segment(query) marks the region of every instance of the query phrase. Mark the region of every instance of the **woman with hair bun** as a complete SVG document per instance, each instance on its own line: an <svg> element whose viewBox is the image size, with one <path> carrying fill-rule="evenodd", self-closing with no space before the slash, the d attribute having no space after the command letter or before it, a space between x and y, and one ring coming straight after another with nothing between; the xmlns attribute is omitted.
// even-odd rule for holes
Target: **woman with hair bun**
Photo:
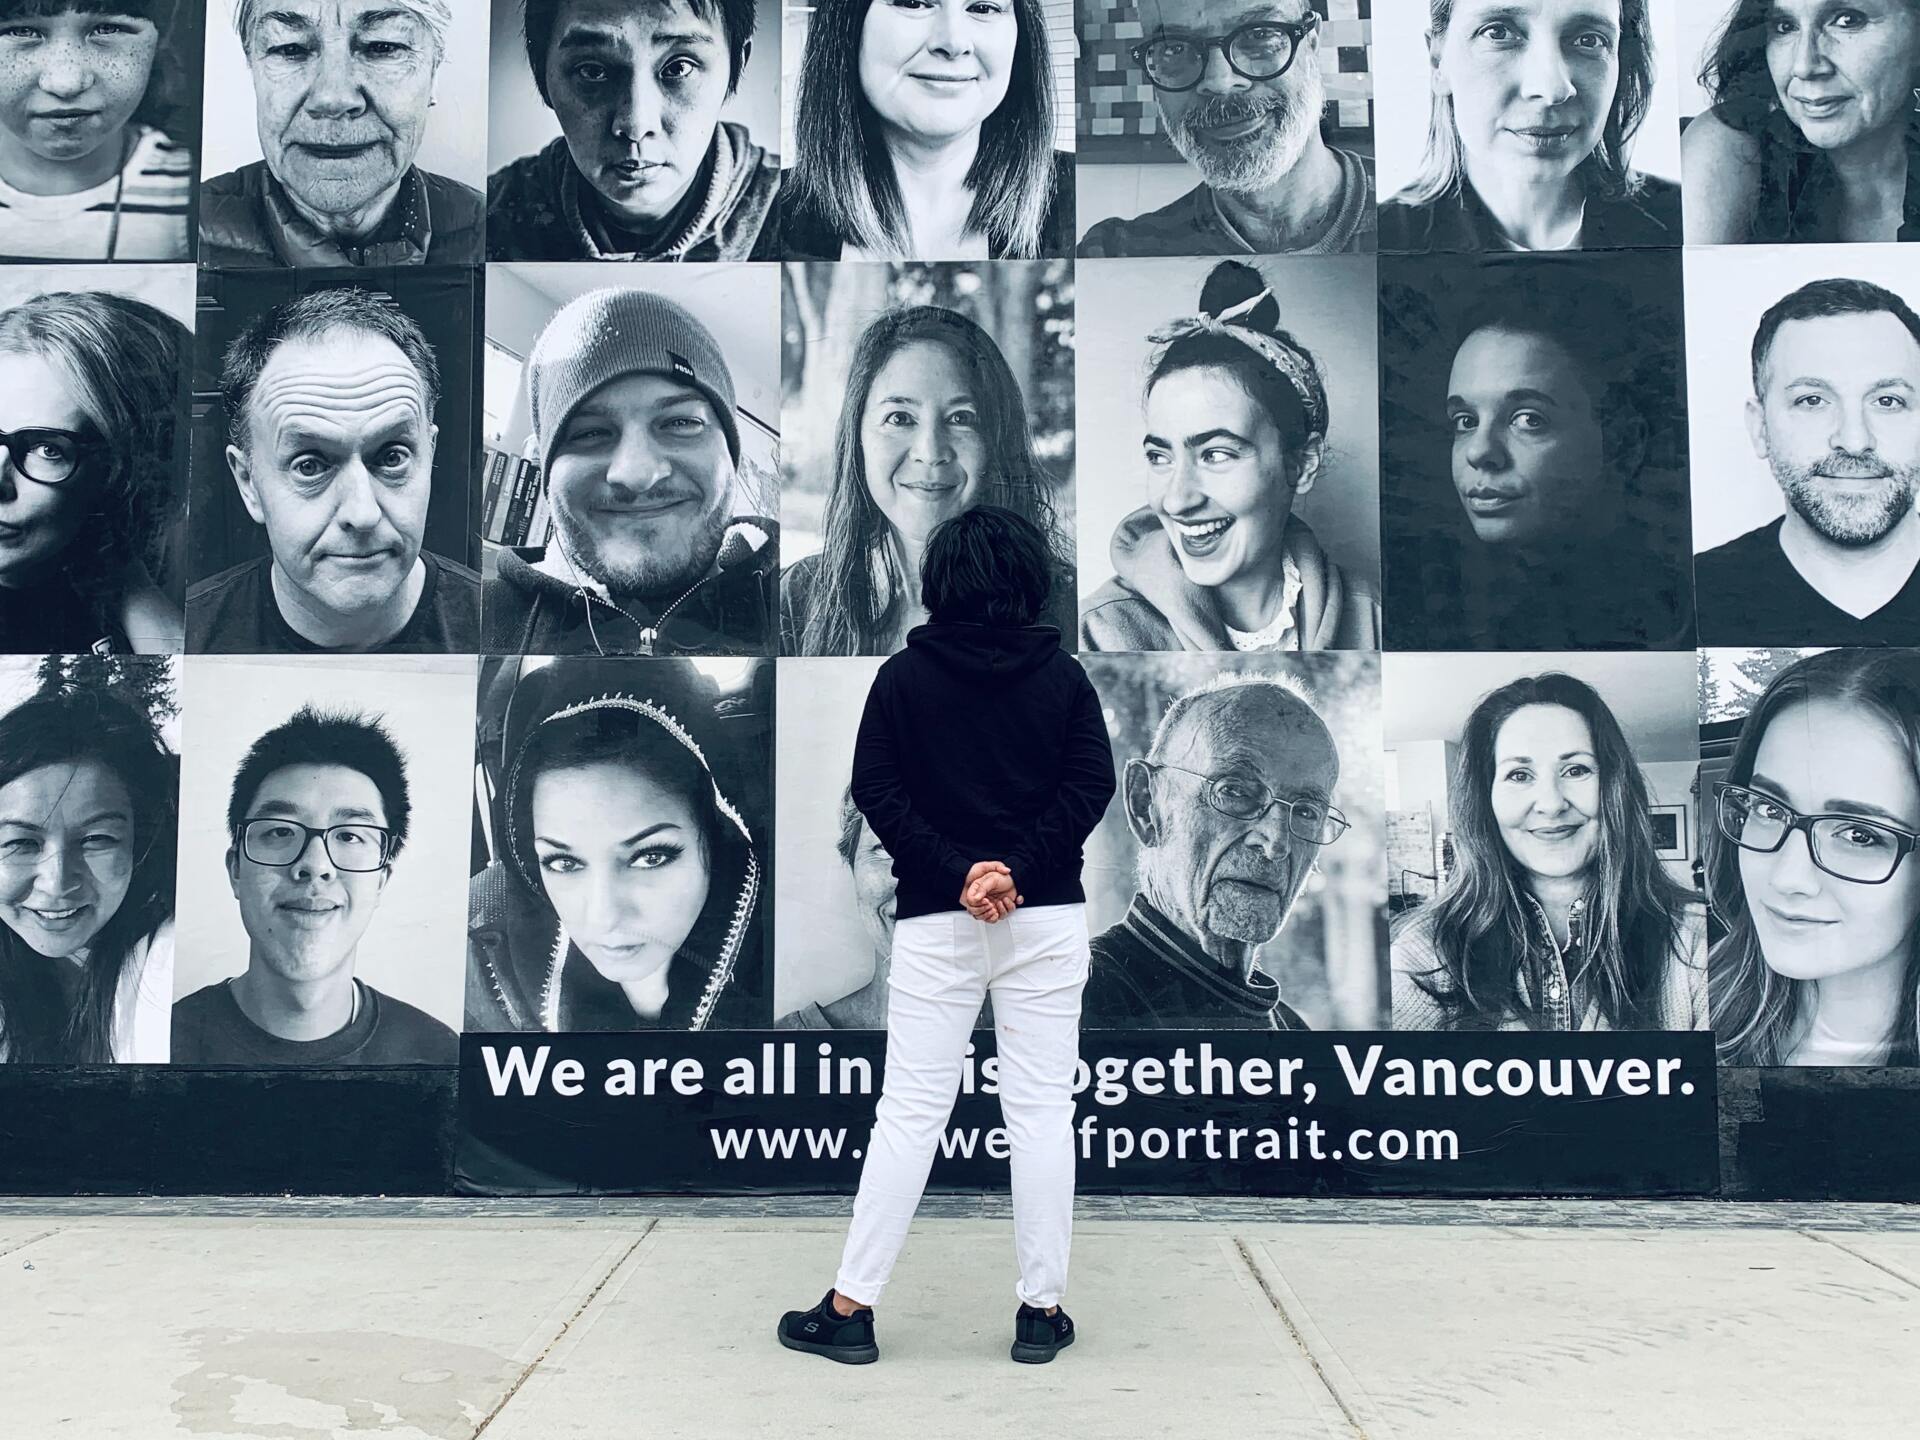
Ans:
<svg viewBox="0 0 1920 1440"><path fill-rule="evenodd" d="M1347 573L1328 556L1293 506L1318 480L1325 466L1330 409L1324 380L1312 353L1281 325L1281 307L1259 271L1236 260L1215 266L1203 286L1198 314L1171 322L1148 337L1157 345L1143 396L1148 503L1123 518L1110 544L1116 575L1088 600L1080 620L1081 650L1293 651L1379 648L1381 610L1375 587Z"/></svg>

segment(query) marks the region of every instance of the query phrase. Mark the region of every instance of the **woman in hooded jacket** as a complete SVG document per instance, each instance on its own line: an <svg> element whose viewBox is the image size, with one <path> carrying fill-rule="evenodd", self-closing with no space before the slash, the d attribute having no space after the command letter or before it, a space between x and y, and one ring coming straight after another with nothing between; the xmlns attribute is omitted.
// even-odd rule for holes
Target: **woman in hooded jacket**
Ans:
<svg viewBox="0 0 1920 1440"><path fill-rule="evenodd" d="M492 860L470 883L467 1029L560 1032L722 1028L754 1023L761 965L763 871L754 833L729 790L736 774L716 718L714 686L687 661L675 659L604 661L562 658L521 674L505 699L497 753L484 731L482 763L491 780Z"/></svg>
<svg viewBox="0 0 1920 1440"><path fill-rule="evenodd" d="M1280 325L1280 307L1258 271L1235 260L1216 265L1202 289L1199 314L1172 322L1149 337L1157 346L1144 395L1147 503L1123 518L1110 544L1116 575L1085 602L1080 623L1081 651L1305 651L1380 647L1380 607L1376 589L1335 564L1294 509L1325 468L1329 408L1325 384L1312 353Z"/></svg>

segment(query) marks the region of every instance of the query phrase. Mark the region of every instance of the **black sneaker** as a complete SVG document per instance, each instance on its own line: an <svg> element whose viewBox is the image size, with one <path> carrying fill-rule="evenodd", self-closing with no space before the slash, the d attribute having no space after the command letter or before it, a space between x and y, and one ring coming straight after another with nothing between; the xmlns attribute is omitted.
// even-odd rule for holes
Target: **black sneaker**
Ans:
<svg viewBox="0 0 1920 1440"><path fill-rule="evenodd" d="M1050 1362L1059 1350L1073 1343L1075 1336L1073 1322L1063 1308L1057 1308L1051 1316L1043 1310L1022 1303L1016 1314L1014 1342L1011 1351L1012 1359L1019 1363L1038 1364Z"/></svg>
<svg viewBox="0 0 1920 1440"><path fill-rule="evenodd" d="M864 1307L843 1318L833 1307L834 1291L830 1290L821 1302L810 1310L785 1313L776 1332L780 1343L788 1349L817 1354L844 1364L865 1364L877 1361L879 1353L874 1334L874 1311Z"/></svg>

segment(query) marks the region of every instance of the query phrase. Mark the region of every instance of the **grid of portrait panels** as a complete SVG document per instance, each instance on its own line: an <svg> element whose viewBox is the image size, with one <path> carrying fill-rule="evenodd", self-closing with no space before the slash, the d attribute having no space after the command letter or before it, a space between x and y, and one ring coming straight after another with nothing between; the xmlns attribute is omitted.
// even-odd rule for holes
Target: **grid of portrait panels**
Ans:
<svg viewBox="0 0 1920 1440"><path fill-rule="evenodd" d="M891 865L848 790L855 723L878 665L920 625L919 560L936 525L978 503L1008 506L1042 527L1055 561L1046 614L1102 697L1120 789L1084 857L1095 963L1157 982L1091 988L1090 1029L1712 1030L1725 1065L1920 1065L1920 266L1920 12L1907 0L1076 0L91 0L0 4L0 938L0 1060L259 1067L457 1063L459 1032L883 1028L895 902ZM1249 820L1220 798L1235 775L1281 802Z"/></svg>

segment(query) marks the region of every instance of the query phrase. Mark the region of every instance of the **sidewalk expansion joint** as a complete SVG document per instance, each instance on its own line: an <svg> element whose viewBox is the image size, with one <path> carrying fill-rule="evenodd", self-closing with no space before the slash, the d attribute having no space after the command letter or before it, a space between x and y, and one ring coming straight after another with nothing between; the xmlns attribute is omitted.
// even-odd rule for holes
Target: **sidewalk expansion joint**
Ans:
<svg viewBox="0 0 1920 1440"><path fill-rule="evenodd" d="M1282 1301L1273 1289L1242 1238L1234 1235L1232 1242L1239 1257L1321 1384L1335 1403L1357 1440L1368 1440L1367 1431L1341 1391L1332 1381L1302 1334L1300 1329Z"/></svg>
<svg viewBox="0 0 1920 1440"><path fill-rule="evenodd" d="M479 1440L497 1418L596 1300L612 1279L624 1269L634 1255L653 1233L659 1222L655 1219L649 1219L644 1229L599 1279L572 1314L542 1349L522 1370L498 1401L488 1412L473 1432L472 1440Z"/></svg>
<svg viewBox="0 0 1920 1440"><path fill-rule="evenodd" d="M27 1237L11 1244L0 1244L0 1257L16 1254L47 1238L59 1233L59 1226Z"/></svg>
<svg viewBox="0 0 1920 1440"><path fill-rule="evenodd" d="M1816 1243L1830 1246L1883 1273L1909 1288L1920 1291L1920 1281L1898 1268L1867 1255L1839 1241L1812 1231L1802 1229L1794 1232Z"/></svg>

